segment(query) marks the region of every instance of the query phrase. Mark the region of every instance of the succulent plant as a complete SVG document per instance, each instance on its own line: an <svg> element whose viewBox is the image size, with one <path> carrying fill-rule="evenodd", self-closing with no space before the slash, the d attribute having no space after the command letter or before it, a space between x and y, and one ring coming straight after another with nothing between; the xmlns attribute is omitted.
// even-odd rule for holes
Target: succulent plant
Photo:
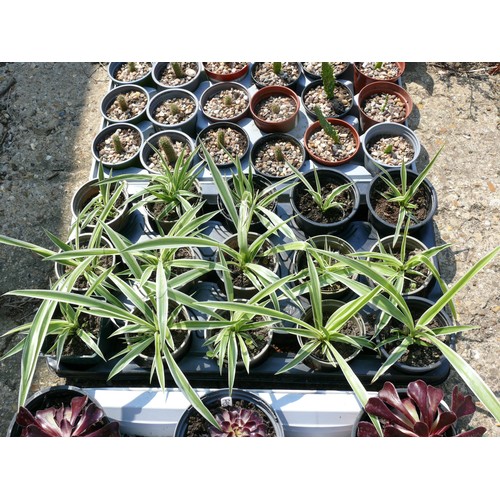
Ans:
<svg viewBox="0 0 500 500"><path fill-rule="evenodd" d="M321 110L320 106L315 106L314 110L319 122L321 127L326 134L333 140L335 144L340 144L340 138L338 133L334 126L326 119Z"/></svg>
<svg viewBox="0 0 500 500"><path fill-rule="evenodd" d="M87 396L75 396L68 406L61 405L60 407L53 406L45 409L38 410L34 416L26 407L20 406L15 422L22 428L21 437L120 437L118 422L103 423L104 412L93 403L89 401Z"/></svg>
<svg viewBox="0 0 500 500"><path fill-rule="evenodd" d="M118 132L117 132L112 135L112 140L113 146L117 154L121 154L124 150L123 146L120 139Z"/></svg>
<svg viewBox="0 0 500 500"><path fill-rule="evenodd" d="M132 73L136 72L137 68L136 67L135 62L127 62L128 69L130 73Z"/></svg>
<svg viewBox="0 0 500 500"><path fill-rule="evenodd" d="M217 134L217 146L222 149L226 148L226 146L225 135L224 130L219 130Z"/></svg>
<svg viewBox="0 0 500 500"><path fill-rule="evenodd" d="M171 103L170 106L170 112L174 115L181 113L179 112L181 111L179 106L175 103Z"/></svg>
<svg viewBox="0 0 500 500"><path fill-rule="evenodd" d="M158 144L159 147L166 157L169 164L174 166L178 159L178 157L170 138L166 136L164 136L159 139Z"/></svg>
<svg viewBox="0 0 500 500"><path fill-rule="evenodd" d="M285 161L285 157L282 148L278 146L277 145L274 149L274 154L276 161L280 162L284 162Z"/></svg>
<svg viewBox="0 0 500 500"><path fill-rule="evenodd" d="M394 385L387 381L376 397L370 397L365 406L365 412L382 420L383 437L436 437L443 436L448 429L460 418L474 413L476 408L471 396L464 396L455 385L453 390L450 410L440 408L444 394L442 390L426 384L422 379L408 383L407 391L408 397L401 399ZM375 437L379 435L371 422L360 421L357 432L358 437ZM487 430L482 426L456 434L460 437L481 437Z"/></svg>
<svg viewBox="0 0 500 500"><path fill-rule="evenodd" d="M233 103L233 99L232 95L228 94L224 96L223 101L224 105L227 106L231 106Z"/></svg>
<svg viewBox="0 0 500 500"><path fill-rule="evenodd" d="M173 70L176 77L180 79L180 78L184 78L186 75L182 68L181 64L178 62L172 62L171 65Z"/></svg>
<svg viewBox="0 0 500 500"><path fill-rule="evenodd" d="M328 62L322 62L322 68L321 73L324 89L327 96L330 100L334 99L334 91L336 84L336 80L333 69L332 65Z"/></svg>
<svg viewBox="0 0 500 500"><path fill-rule="evenodd" d="M272 113L277 114L279 114L281 109L281 107L279 103L275 102L270 105Z"/></svg>
<svg viewBox="0 0 500 500"><path fill-rule="evenodd" d="M223 408L215 417L220 426L220 429L210 426L210 432L211 437L266 437L267 435L265 423L259 414L255 411L239 407Z"/></svg>
<svg viewBox="0 0 500 500"><path fill-rule="evenodd" d="M117 101L120 108L123 112L127 111L129 107L128 104L127 100L125 95L121 94L117 96Z"/></svg>
<svg viewBox="0 0 500 500"><path fill-rule="evenodd" d="M280 62L273 62L273 72L277 75L279 75L281 73L282 69L282 63Z"/></svg>

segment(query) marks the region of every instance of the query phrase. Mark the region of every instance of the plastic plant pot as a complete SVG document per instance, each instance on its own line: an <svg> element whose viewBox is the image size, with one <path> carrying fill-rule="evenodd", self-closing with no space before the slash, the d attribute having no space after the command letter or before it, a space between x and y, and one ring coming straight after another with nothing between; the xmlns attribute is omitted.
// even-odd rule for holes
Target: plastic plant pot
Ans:
<svg viewBox="0 0 500 500"><path fill-rule="evenodd" d="M134 84L138 85L143 86L154 84L152 77L152 73L153 63L142 63L149 68L149 69L135 78L124 80L117 78L117 72L124 66L130 63L124 62L110 62L108 66L108 75L111 80L115 85Z"/></svg>
<svg viewBox="0 0 500 500"><path fill-rule="evenodd" d="M416 162L420 154L421 146L419 139L410 128L402 124L391 122L383 122L371 126L365 133L360 136L361 144L364 154L364 167L374 176L381 172L377 165L381 165L384 169L393 168L397 165L387 163L374 158L370 152L370 148L373 143L379 139L386 138L400 137L406 140L413 147L413 156L404 164L407 168ZM402 163L397 166L401 167Z"/></svg>
<svg viewBox="0 0 500 500"><path fill-rule="evenodd" d="M329 160L317 154L309 143L313 135L321 130L321 126L319 121L313 122L306 130L304 137L304 145L311 159L318 164L329 167L335 167L343 165L353 160L357 154L360 148L360 139L357 130L349 123L343 120L335 118L327 118L328 122L332 125L346 129L353 139L355 145L353 150L349 152L347 156L339 160Z"/></svg>
<svg viewBox="0 0 500 500"><path fill-rule="evenodd" d="M336 82L336 87L339 87L342 91L348 95L347 99L347 103L343 104L343 109L339 109L335 114L330 114L326 117L337 118L341 118L350 113L354 105L354 96L349 86L339 81ZM312 106L308 106L306 101L307 95L317 87L323 85L322 79L316 79L307 84L304 88L301 94L301 102L308 116L313 120L317 120L318 118ZM322 114L326 116L326 112Z"/></svg>
<svg viewBox="0 0 500 500"><path fill-rule="evenodd" d="M358 94L357 97L361 130L365 132L374 125L383 121L390 121L394 123L404 123L408 118L413 108L413 102L409 93L400 86L394 83L383 81L376 81L378 82L371 83L363 87ZM367 114L363 109L367 99L378 94L385 94L393 96L400 100L403 104L404 110L403 116L397 119L393 119L377 120Z"/></svg>
<svg viewBox="0 0 500 500"><path fill-rule="evenodd" d="M195 95L189 91L181 89L167 89L156 94L150 101L147 111L148 118L153 125L156 131L167 130L179 130L191 136L195 136L197 119L199 107L198 101ZM157 114L158 110L165 102L177 99L187 99L191 102L190 112L181 117L178 121L173 119L169 122L165 121L171 118L166 118L163 122Z"/></svg>
<svg viewBox="0 0 500 500"><path fill-rule="evenodd" d="M215 82L238 81L244 78L248 72L249 68L249 64L245 63L241 68L237 68L233 70L230 69L226 72L217 72L210 69L208 62L203 62L203 68L205 73L207 77L211 82Z"/></svg>
<svg viewBox="0 0 500 500"><path fill-rule="evenodd" d="M396 62L397 67L398 69L397 74L393 77L385 79L381 79L366 75L363 71L362 66L363 62L354 62L353 67L353 80L355 92L358 93L360 92L362 88L369 84L376 82L389 82L396 83L405 71L406 63L404 62Z"/></svg>
<svg viewBox="0 0 500 500"><path fill-rule="evenodd" d="M337 233L341 232L355 217L360 205L360 195L359 188L347 175L335 170L331 170L327 168L317 168L316 171L321 185L323 186L330 182L338 186L350 183L353 183L349 191L352 202L352 209L339 221L328 223L317 222L308 218L302 214L299 208L299 203L301 195L306 193L305 187L300 183L296 184L292 189L290 193L290 202L293 212L296 216L295 220L299 228L308 236ZM316 188L315 173L311 171L303 175L313 188Z"/></svg>
<svg viewBox="0 0 500 500"><path fill-rule="evenodd" d="M117 170L139 165L139 153L145 138L142 130L136 125L129 123L115 123L107 126L97 133L92 144L92 155L97 163L102 163L103 168ZM112 136L120 131L124 131L135 136L137 144L133 145L135 149L131 149L129 154L125 155L123 160L114 162L105 159L101 151L101 146L105 143L110 143Z"/></svg>
<svg viewBox="0 0 500 500"><path fill-rule="evenodd" d="M156 90L150 87L145 87L133 84L126 84L119 86L112 89L105 95L101 102L100 108L101 114L106 121L110 123L128 123L137 124L147 119L147 108L149 104L150 97L156 93ZM144 95L146 99L143 109L135 114L130 113L130 118L126 119L116 119L110 118L108 111L111 106L119 96L130 92L138 92Z"/></svg>
<svg viewBox="0 0 500 500"><path fill-rule="evenodd" d="M205 118L210 122L229 122L236 123L240 121L248 115L250 103L250 94L247 88L237 82L231 81L229 82L219 82L207 88L200 97L200 109ZM210 114L206 107L207 103L212 99L216 98L219 93L223 92L227 93L229 91L236 91L241 95L245 103L244 109L227 116ZM227 105L222 102L221 105L223 111Z"/></svg>
<svg viewBox="0 0 500 500"><path fill-rule="evenodd" d="M190 68L194 73L191 78L177 85L170 85L161 80L164 73L172 63L170 62L156 62L153 67L152 74L153 81L154 81L158 90L161 91L169 89L183 89L194 93L202 81L202 65L198 62L193 63L197 69Z"/></svg>
<svg viewBox="0 0 500 500"><path fill-rule="evenodd" d="M303 73L307 79L311 81L321 79L321 63L316 63L302 62L301 64ZM342 63L338 62L339 63L332 63L334 66L334 74L337 79L349 79L348 74L350 70L352 65L350 62L346 62ZM319 67L314 68L310 66L315 64L319 64Z"/></svg>
<svg viewBox="0 0 500 500"><path fill-rule="evenodd" d="M298 123L300 106L300 100L296 93L288 87L278 86L267 86L258 90L252 97L250 101L250 112L254 121L256 126L263 132L268 133L285 133L290 131L296 127ZM295 110L291 115L281 120L274 120L264 119L259 116L259 108L264 100L272 97L278 97L291 98L295 105Z"/></svg>
<svg viewBox="0 0 500 500"><path fill-rule="evenodd" d="M281 79L280 83L275 82L271 83L265 83L259 79L256 73L257 69L262 65L267 63L259 62L254 62L251 67L250 71L253 84L259 89L263 88L267 86L281 86L292 89L296 88L300 79L302 75L302 67L299 62L295 62L285 63L294 66L297 68L298 72L297 76L293 79L286 83ZM271 62L266 64L272 64Z"/></svg>

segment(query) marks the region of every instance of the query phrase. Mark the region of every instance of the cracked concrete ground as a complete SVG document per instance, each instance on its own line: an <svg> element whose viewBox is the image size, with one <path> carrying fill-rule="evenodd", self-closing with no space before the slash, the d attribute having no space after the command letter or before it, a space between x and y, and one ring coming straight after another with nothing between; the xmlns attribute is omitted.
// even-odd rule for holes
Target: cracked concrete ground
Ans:
<svg viewBox="0 0 500 500"><path fill-rule="evenodd" d="M71 216L69 208L70 199L76 188L88 179L91 162L91 142L100 125L99 104L109 85L105 65L91 63L0 63L0 233L44 245L50 245L44 229L63 237L67 230ZM452 247L439 258L446 283L454 283L480 258L500 243L500 207L499 74L490 74L491 63L455 64L408 63L402 83L413 98L415 106L408 123L422 142L421 167L444 145L441 155L429 177L438 192L439 208L434 220L439 242L452 243ZM498 368L500 332L500 262L497 258L458 295L457 307L462 323L476 325L478 329L459 335L456 349L481 375L499 397L500 377ZM0 246L0 334L30 319L35 307L33 303L2 295L7 291L19 288L42 288L47 286L52 267L29 252ZM19 372L19 356L0 362L0 434L4 436L16 407ZM500 429L490 415L478 403L478 409L470 424L486 426L488 436L500 436ZM31 390L66 382L53 374L41 361ZM456 383L469 392L453 372L445 386L448 390ZM0 338L0 353L12 346L10 340Z"/></svg>

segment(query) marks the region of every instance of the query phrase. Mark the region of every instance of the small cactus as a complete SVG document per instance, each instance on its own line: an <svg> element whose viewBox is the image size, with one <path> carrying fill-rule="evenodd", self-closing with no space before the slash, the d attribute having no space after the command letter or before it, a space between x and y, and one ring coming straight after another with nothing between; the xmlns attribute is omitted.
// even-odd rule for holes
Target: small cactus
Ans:
<svg viewBox="0 0 500 500"><path fill-rule="evenodd" d="M281 73L282 69L282 63L280 62L273 62L273 72L277 75L279 75Z"/></svg>
<svg viewBox="0 0 500 500"><path fill-rule="evenodd" d="M384 154L392 154L393 150L393 144L389 144L389 146L388 144L384 150L383 149Z"/></svg>
<svg viewBox="0 0 500 500"><path fill-rule="evenodd" d="M276 102L275 102L271 104L270 108L272 112L272 113L276 114L280 114L279 113L281 109L280 104Z"/></svg>
<svg viewBox="0 0 500 500"><path fill-rule="evenodd" d="M178 157L175 150L172 142L170 138L166 136L164 136L159 139L158 144L161 150L165 155L169 164L174 166L177 161Z"/></svg>
<svg viewBox="0 0 500 500"><path fill-rule="evenodd" d="M178 62L172 62L171 65L176 77L180 79L180 78L184 78L186 75L184 71L183 71L180 63Z"/></svg>
<svg viewBox="0 0 500 500"><path fill-rule="evenodd" d="M214 417L220 425L220 430L213 427L209 428L211 437L267 437L266 426L262 418L257 412L242 408L233 408L229 409L224 409Z"/></svg>
<svg viewBox="0 0 500 500"><path fill-rule="evenodd" d="M281 148L282 147L276 146L274 149L274 154L276 161L280 162L284 162L285 161L285 157Z"/></svg>
<svg viewBox="0 0 500 500"><path fill-rule="evenodd" d="M333 126L324 116L319 106L316 106L314 109L316 115L317 115L319 123L320 123L321 127L328 136L333 140L335 144L340 144L340 139L339 135L337 131Z"/></svg>
<svg viewBox="0 0 500 500"><path fill-rule="evenodd" d="M121 142L120 137L118 132L117 132L112 135L112 141L114 149L117 154L120 154L124 152L124 148Z"/></svg>
<svg viewBox="0 0 500 500"><path fill-rule="evenodd" d="M384 102L380 110L382 112L384 112L387 106L389 97L389 94L387 94L386 93Z"/></svg>
<svg viewBox="0 0 500 500"><path fill-rule="evenodd" d="M225 136L224 130L219 130L217 134L217 146L222 149L223 149L226 147Z"/></svg>
<svg viewBox="0 0 500 500"><path fill-rule="evenodd" d="M176 115L180 113L180 107L175 103L171 103L170 106L170 110L171 114Z"/></svg>
<svg viewBox="0 0 500 500"><path fill-rule="evenodd" d="M126 112L129 108L127 100L125 95L121 94L117 96L117 102L120 108L123 112Z"/></svg>
<svg viewBox="0 0 500 500"><path fill-rule="evenodd" d="M231 106L233 103L233 97L229 94L228 94L224 96L223 101L224 105L227 106Z"/></svg>
<svg viewBox="0 0 500 500"><path fill-rule="evenodd" d="M376 62L374 66L374 69L377 70L381 69L383 64L383 62Z"/></svg>
<svg viewBox="0 0 500 500"><path fill-rule="evenodd" d="M324 89L328 99L333 100L334 98L334 91L336 84L336 80L333 69L332 65L328 62L322 62L322 68L321 72Z"/></svg>
<svg viewBox="0 0 500 500"><path fill-rule="evenodd" d="M129 72L131 73L135 73L137 70L135 63L136 62L128 62L127 64Z"/></svg>

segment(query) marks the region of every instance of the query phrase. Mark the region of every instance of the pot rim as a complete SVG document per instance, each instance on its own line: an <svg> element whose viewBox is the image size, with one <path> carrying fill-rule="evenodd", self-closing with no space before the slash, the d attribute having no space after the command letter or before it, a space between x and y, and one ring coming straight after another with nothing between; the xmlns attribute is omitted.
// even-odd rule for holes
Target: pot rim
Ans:
<svg viewBox="0 0 500 500"><path fill-rule="evenodd" d="M304 134L303 143L310 157L318 163L324 166L334 167L343 165L353 160L358 153L361 146L360 136L356 129L351 124L344 120L337 118L327 118L328 122L334 125L341 126L348 129L354 137L356 144L355 151L347 158L337 161L331 161L325 160L311 151L308 145L308 140L312 134L321 128L319 121L315 121L308 126Z"/></svg>
<svg viewBox="0 0 500 500"><path fill-rule="evenodd" d="M199 103L195 94L187 89L173 87L175 88L169 88L156 93L150 100L147 110L147 115L150 122L155 126L165 130L176 129L197 119L197 115L199 110ZM154 113L158 107L171 97L185 97L190 99L194 103L195 109L193 114L183 121L175 124L167 124L158 122L154 117Z"/></svg>
<svg viewBox="0 0 500 500"><path fill-rule="evenodd" d="M301 94L301 102L308 115L314 120L318 120L317 116L314 111L307 106L305 102L305 97L308 91L318 86L323 85L323 82L321 78L313 80L306 85L303 90ZM335 84L345 88L348 92L350 96L351 102L350 106L341 114L335 116L330 118L340 118L345 116L349 114L352 110L355 102L354 98L354 94L348 85L339 80Z"/></svg>
<svg viewBox="0 0 500 500"><path fill-rule="evenodd" d="M229 81L220 81L211 85L201 94L199 102L200 102L200 109L204 117L210 122L231 122L235 123L241 121L248 114L250 107L250 103L251 97L248 88L236 81L231 80ZM208 100L221 91L232 88L236 89L244 93L247 97L247 104L244 110L239 114L229 118L218 118L210 115L203 109Z"/></svg>
<svg viewBox="0 0 500 500"><path fill-rule="evenodd" d="M196 80L200 78L202 66L200 62L193 61L189 61L197 65L196 74L187 82L183 84L179 85L168 85L162 82L161 81L158 74L157 75L158 71L163 70L170 62L155 62L153 65L151 75L153 80L159 89L165 90L170 89L182 89L189 90L188 86L189 87L196 83Z"/></svg>
<svg viewBox="0 0 500 500"><path fill-rule="evenodd" d="M279 85L273 84L275 85L266 85L261 82L255 78L255 72L259 64L263 64L263 61L259 62L253 62L250 69L251 79L254 85L259 89L265 88L271 86L278 86L283 88L287 88L291 89L295 87L300 79L303 73L302 63L296 61L292 62L296 64L299 71L299 74L296 79L291 82L287 84Z"/></svg>
<svg viewBox="0 0 500 500"><path fill-rule="evenodd" d="M100 109L102 117L110 124L123 123L134 123L134 121L140 121L146 116L150 98L150 94L145 87L136 84L127 83L110 89L103 97L100 104ZM140 92L146 96L146 104L141 112L127 120L119 120L108 118L107 111L112 103L116 96L128 91L132 91L134 90Z"/></svg>

